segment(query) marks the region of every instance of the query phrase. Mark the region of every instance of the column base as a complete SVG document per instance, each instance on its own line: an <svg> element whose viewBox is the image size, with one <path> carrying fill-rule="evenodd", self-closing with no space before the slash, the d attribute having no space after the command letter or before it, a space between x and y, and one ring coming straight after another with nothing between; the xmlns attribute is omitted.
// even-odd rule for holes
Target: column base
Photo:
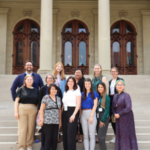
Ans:
<svg viewBox="0 0 150 150"><path fill-rule="evenodd" d="M46 75L48 73L53 73L53 70L49 70L39 69L37 73L39 74Z"/></svg>

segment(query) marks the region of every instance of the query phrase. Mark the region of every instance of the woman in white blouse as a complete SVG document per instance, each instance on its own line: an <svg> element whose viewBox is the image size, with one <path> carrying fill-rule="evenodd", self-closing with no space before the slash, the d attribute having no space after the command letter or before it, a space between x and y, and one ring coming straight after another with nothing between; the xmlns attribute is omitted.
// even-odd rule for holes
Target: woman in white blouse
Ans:
<svg viewBox="0 0 150 150"><path fill-rule="evenodd" d="M117 80L123 80L123 79L118 77L118 69L116 67L112 67L111 70L111 74L113 78L113 80L112 78L109 82L109 90L110 104L110 120L115 136L116 134L116 127L115 129L116 125L114 122L113 123L111 119L112 113L112 109L111 111L112 105L112 103L114 95L118 93L115 86ZM114 143L115 143L115 137L109 142Z"/></svg>
<svg viewBox="0 0 150 150"><path fill-rule="evenodd" d="M79 87L77 86L75 78L71 76L71 77L68 78L67 81L65 88L64 96L62 101L63 103L62 123L63 135L63 142L64 150L76 150L76 133L78 117L78 114L77 114L80 108L81 102L81 95Z"/></svg>

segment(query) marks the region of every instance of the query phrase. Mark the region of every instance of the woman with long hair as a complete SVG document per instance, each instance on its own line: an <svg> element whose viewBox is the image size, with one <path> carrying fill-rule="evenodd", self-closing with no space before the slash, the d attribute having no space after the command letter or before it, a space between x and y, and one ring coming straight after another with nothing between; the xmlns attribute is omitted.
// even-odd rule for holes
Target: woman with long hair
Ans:
<svg viewBox="0 0 150 150"><path fill-rule="evenodd" d="M77 114L80 108L81 104L81 93L79 88L76 83L75 78L71 76L71 77L68 78L67 81L65 88L64 96L62 102L63 100L63 107L62 120L63 138L63 144L64 150L76 150L76 133L78 117L79 115Z"/></svg>
<svg viewBox="0 0 150 150"><path fill-rule="evenodd" d="M106 144L105 140L108 128L109 123L109 119L110 103L110 99L109 97L106 93L106 87L105 83L102 82L98 84L97 87L97 91L100 97L99 98L98 105L99 121L98 138L99 142L100 150L107 150Z"/></svg>
<svg viewBox="0 0 150 150"><path fill-rule="evenodd" d="M97 96L98 98L97 92L93 91L92 83L91 79L85 79L84 86L84 91L82 92L81 103L81 111L82 109L81 118L81 122L83 131L84 143L84 149L87 150L94 150L95 148L95 131L97 123L96 115L97 103Z"/></svg>
<svg viewBox="0 0 150 150"><path fill-rule="evenodd" d="M114 95L114 98L112 104L112 111L114 116L116 120L116 135L115 150L138 150L137 139L136 140L135 128L134 117L132 109L132 103L131 98L129 94L124 92L125 87L125 83L123 80L120 80L116 81L116 88L118 92L118 93Z"/></svg>
<svg viewBox="0 0 150 150"><path fill-rule="evenodd" d="M64 67L62 63L61 62L57 62L59 63L55 63L57 64L55 65L53 73L56 80L56 82L55 82L57 86L61 89L62 93L62 95L64 95L66 82L66 79L64 71ZM60 128L58 141L59 144L62 140L60 132L63 130L61 129Z"/></svg>
<svg viewBox="0 0 150 150"><path fill-rule="evenodd" d="M56 85L61 89L63 95L65 91L66 79L64 71L64 67L62 63L60 62L59 62L55 65L53 73L55 77L56 81Z"/></svg>
<svg viewBox="0 0 150 150"><path fill-rule="evenodd" d="M32 146L34 131L36 117L37 113L38 95L38 90L32 86L34 80L32 75L26 75L24 79L24 83L22 87L20 88L19 89L16 94L15 105L15 117L18 121L18 125L19 127L18 131L19 139L18 149L21 150L32 150Z"/></svg>
<svg viewBox="0 0 150 150"><path fill-rule="evenodd" d="M93 79L92 77L93 90L96 91L97 91L97 87L98 83L104 82L107 88L107 81L106 77L102 75L102 68L100 64L95 64L94 66Z"/></svg>
<svg viewBox="0 0 150 150"><path fill-rule="evenodd" d="M92 80L93 88L94 91L97 91L97 85L102 82L104 82L107 88L107 81L106 77L102 75L102 68L100 64L95 64L94 67L94 71ZM97 125L96 130L97 128L97 132L98 134L99 123L98 125L99 119L99 114L98 111L96 116L97 118ZM96 138L96 143L98 143L98 138Z"/></svg>
<svg viewBox="0 0 150 150"><path fill-rule="evenodd" d="M113 114L111 109L112 107L112 102L115 94L119 93L117 92L115 84L117 83L115 82L121 79L122 81L123 79L118 77L118 69L116 67L112 67L111 70L112 79L109 81L109 90L110 104L110 122L112 126L114 133L115 136L116 134L116 125L114 121L112 120L112 116ZM111 141L110 139L110 143L115 143L115 137L113 137Z"/></svg>
<svg viewBox="0 0 150 150"><path fill-rule="evenodd" d="M57 150L57 143L58 135L58 131L62 125L61 116L62 111L61 110L61 98L57 96L56 97L57 91L57 86L55 84L51 84L48 88L48 95L45 95L42 100L40 109L39 113L41 118L41 122L38 124L41 126L43 126L43 128L45 136L45 150L50 150L52 147L52 150Z"/></svg>

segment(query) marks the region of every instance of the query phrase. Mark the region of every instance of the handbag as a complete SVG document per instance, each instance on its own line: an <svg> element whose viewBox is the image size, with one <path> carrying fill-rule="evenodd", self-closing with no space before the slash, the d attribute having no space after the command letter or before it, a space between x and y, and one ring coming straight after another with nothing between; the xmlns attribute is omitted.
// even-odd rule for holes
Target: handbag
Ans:
<svg viewBox="0 0 150 150"><path fill-rule="evenodd" d="M114 123L116 123L116 119L112 113L111 117L111 121Z"/></svg>
<svg viewBox="0 0 150 150"><path fill-rule="evenodd" d="M40 124L41 120L40 114L38 113L36 121L38 125ZM47 96L46 106L48 104L48 100L49 96Z"/></svg>

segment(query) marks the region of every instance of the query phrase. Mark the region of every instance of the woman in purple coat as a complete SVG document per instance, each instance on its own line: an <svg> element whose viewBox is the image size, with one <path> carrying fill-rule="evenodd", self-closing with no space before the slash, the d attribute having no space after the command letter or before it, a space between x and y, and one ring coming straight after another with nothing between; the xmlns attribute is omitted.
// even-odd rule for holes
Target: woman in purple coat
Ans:
<svg viewBox="0 0 150 150"><path fill-rule="evenodd" d="M116 83L116 88L118 92L118 94L115 94L112 105L112 110L113 114L116 119L116 135L115 150L138 150L137 140L136 138L135 129L134 118L132 108L132 104L131 99L129 94L124 92L125 84L126 83L122 80L118 80Z"/></svg>

